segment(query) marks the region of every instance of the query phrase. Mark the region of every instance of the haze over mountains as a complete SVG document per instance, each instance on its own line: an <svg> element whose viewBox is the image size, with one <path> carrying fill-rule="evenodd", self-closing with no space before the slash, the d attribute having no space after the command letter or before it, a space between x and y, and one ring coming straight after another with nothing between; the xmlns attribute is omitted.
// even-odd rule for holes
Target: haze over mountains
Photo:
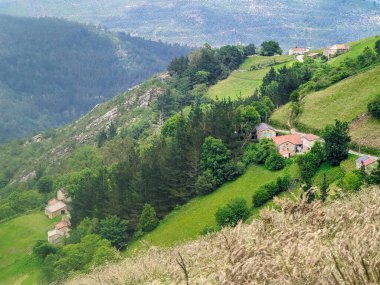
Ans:
<svg viewBox="0 0 380 285"><path fill-rule="evenodd" d="M5 16L0 16L0 119L2 123L0 127L0 142L29 135L34 131L38 131L68 123L86 113L98 103L105 101L139 83L156 73L164 70L172 58L187 53L189 48L160 43L129 36L123 33L110 33L94 27L52 18L34 19Z"/></svg>
<svg viewBox="0 0 380 285"><path fill-rule="evenodd" d="M280 1L272 0L212 0L208 1L196 0L189 1L183 0L167 1L163 0L153 1L142 0L132 1L123 1L119 0L111 1L100 0L96 1L82 0L78 1L50 0L33 1L29 0L0 0L0 13L23 16L55 16L88 23L100 24L110 29L121 30L150 39L193 44L202 44L206 42L217 45L240 42L244 43L253 42L258 43L269 38L278 40L283 46L302 45L313 47L319 47L339 42L345 42L380 33L380 6L379 1L367 0L284 0Z"/></svg>

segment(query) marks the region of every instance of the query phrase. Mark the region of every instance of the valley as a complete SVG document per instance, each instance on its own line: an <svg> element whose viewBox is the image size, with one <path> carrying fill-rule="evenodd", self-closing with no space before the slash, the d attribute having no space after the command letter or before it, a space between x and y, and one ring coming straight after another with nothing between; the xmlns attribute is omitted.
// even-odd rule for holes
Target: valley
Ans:
<svg viewBox="0 0 380 285"><path fill-rule="evenodd" d="M47 284L53 282L73 284L165 284L186 282L239 284L247 280L260 280L305 284L309 277L330 282L335 273L355 274L347 264L347 244L359 252L354 258L354 265L375 270L379 242L375 231L359 238L367 240L368 247L360 247L360 242L351 238L354 224L356 232L365 233L368 227L377 227L376 210L367 202L379 196L380 166L373 158L364 154L379 154L380 122L376 116L380 91L379 78L380 39L375 36L347 44L352 47L329 61L320 53L313 57L305 55L303 63L283 53L277 41L263 42L260 46L230 45L215 48L207 44L186 54L187 48L137 39L141 42L132 48L153 64L147 74L136 77L135 86L120 85L118 93L88 105L89 112L57 129L48 129L20 139L0 144L0 168L0 234L5 241L0 248L0 284ZM68 203L71 228L70 236L57 243L47 243L46 234L59 219L48 220L40 210L60 190L68 194L72 200ZM127 48L134 40L129 35L113 33L100 29L94 33L119 44L120 69L130 65ZM307 274L300 273L289 276L288 267L294 268L308 268ZM124 266L125 270L112 280L110 272L117 272ZM202 263L214 257L213 269ZM314 257L329 260L329 266L317 262ZM341 260L341 268L334 264L335 253ZM288 258L286 262L277 259L277 252ZM158 73L143 82L149 72ZM360 150L363 155L355 154L350 149ZM369 265L360 263L364 255ZM136 54L136 65L142 63ZM160 68L168 63L166 71ZM149 46L143 51L139 46Z"/></svg>

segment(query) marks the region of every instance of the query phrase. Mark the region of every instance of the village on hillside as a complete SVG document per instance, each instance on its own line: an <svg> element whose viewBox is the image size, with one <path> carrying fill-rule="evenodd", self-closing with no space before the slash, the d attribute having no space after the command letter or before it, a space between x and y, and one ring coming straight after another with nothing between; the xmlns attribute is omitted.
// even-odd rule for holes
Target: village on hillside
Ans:
<svg viewBox="0 0 380 285"><path fill-rule="evenodd" d="M324 56L329 60L332 58L344 53L348 52L350 49L349 45L343 44L335 44L335 45L328 47L324 48L322 52L323 53L312 52L311 53L309 48L301 47L297 47L291 48L288 52L289 55L292 55L300 61L303 61L305 55L309 57L314 59L318 58L323 55Z"/></svg>
<svg viewBox="0 0 380 285"><path fill-rule="evenodd" d="M68 210L68 205L71 201L71 198L62 190L58 190L56 197L48 201L48 204L45 209L45 213L48 217L48 218L52 219L58 216L61 216L61 221L55 224L55 228L47 232L48 238L48 242L53 244L57 244L62 242L64 238L69 236L70 228L71 224L70 223L70 214Z"/></svg>
<svg viewBox="0 0 380 285"><path fill-rule="evenodd" d="M323 139L316 135L308 133L308 134L297 132L293 129L288 134L280 135L288 131L279 130L265 123L260 123L256 128L256 137L258 140L263 139L271 139L274 143L276 147L279 154L285 158L290 158L296 155L304 154L311 150L315 142L319 141L323 142ZM356 168L360 170L363 166L367 170L371 170L375 165L377 161L377 158L372 156L360 156L356 161Z"/></svg>

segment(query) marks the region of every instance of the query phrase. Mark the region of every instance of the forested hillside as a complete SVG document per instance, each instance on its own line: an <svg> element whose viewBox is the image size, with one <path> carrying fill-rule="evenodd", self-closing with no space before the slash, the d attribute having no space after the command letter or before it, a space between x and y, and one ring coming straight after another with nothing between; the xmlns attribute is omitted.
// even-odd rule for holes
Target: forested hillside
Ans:
<svg viewBox="0 0 380 285"><path fill-rule="evenodd" d="M109 1L101 0L97 1L83 0L79 1L53 0L42 0L37 2L32 0L0 0L0 13L25 16L58 16L73 20L99 24L115 30L122 30L151 39L200 45L206 42L215 45L255 42L259 42L273 38L279 40L285 47L296 46L322 47L340 42L347 42L375 34L380 32L379 14L380 10L380 2L371 0L316 0L312 1L290 0L257 0L253 1L239 0L210 0L206 1L196 0L191 1L181 0L169 1L165 0L153 1L142 0L128 1Z"/></svg>
<svg viewBox="0 0 380 285"><path fill-rule="evenodd" d="M19 138L37 131L62 125L78 118L96 105L141 82L155 73L164 70L172 58L187 53L188 48L154 42L132 37L123 33L110 33L98 28L51 18L34 19L5 16L0 16L0 107L1 111L0 116L0 142L14 138Z"/></svg>
<svg viewBox="0 0 380 285"><path fill-rule="evenodd" d="M272 200L275 196L296 197L303 194L305 200L300 209L311 209L317 200L329 203L369 185L380 184L380 166L373 165L373 169L356 169L355 156L349 155L350 137L347 122L336 121L334 125L329 124L321 130L322 142L317 137L313 145L302 153L296 152L287 159L279 152L274 140L256 137L256 126L266 121L276 109L291 102L296 105L311 92L344 83L346 79L376 68L380 59L380 42L375 37L366 48L354 53L352 58L336 65L327 63L324 56L298 63L286 57L273 56L282 52L276 41L263 42L260 47L239 45L214 48L207 44L185 56L177 57L170 62L166 73L162 73L94 108L79 120L58 130L50 130L24 140L0 145L0 159L8 164L0 164L0 220L10 219L40 207L60 190L70 196L70 218L72 230L59 246L39 240L32 249L42 282L64 281L79 272L88 272L93 266L120 259L120 252L137 245L141 241L151 241L156 245L170 245L237 225L240 220L247 221L258 216L259 210L273 204ZM236 72L248 73L256 79L240 97L232 88L226 89L222 99L210 96L210 91L222 84L233 85ZM370 106L373 117L378 115L378 101L373 101ZM13 272L21 265L16 261L7 272ZM275 130L280 136L287 131ZM15 276L9 273L7 277L10 281ZM245 65L250 71L242 71ZM316 137L310 134L302 134L308 137Z"/></svg>

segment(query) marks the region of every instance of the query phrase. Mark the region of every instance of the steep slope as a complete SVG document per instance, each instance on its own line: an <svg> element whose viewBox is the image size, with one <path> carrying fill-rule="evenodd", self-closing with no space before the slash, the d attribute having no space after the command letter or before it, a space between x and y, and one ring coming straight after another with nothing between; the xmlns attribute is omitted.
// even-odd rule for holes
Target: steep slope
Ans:
<svg viewBox="0 0 380 285"><path fill-rule="evenodd" d="M131 37L123 33L113 34L94 27L49 18L35 19L0 16L0 67L0 120L4 123L0 124L0 142L14 138L19 138L41 130L62 125L80 117L96 105L141 82L156 73L164 70L173 57L187 53L188 49Z"/></svg>
<svg viewBox="0 0 380 285"><path fill-rule="evenodd" d="M188 43L192 44L208 42L216 45L240 42L259 42L265 39L274 38L289 46L299 45L315 47L354 40L360 37L372 35L380 31L379 13L380 9L380 4L376 1L341 0L337 1L319 0L315 1L286 0L278 1L273 0L237 1L222 0L200 1L186 1L182 0L172 1L163 0L157 1L137 0L127 4L123 1L91 1L87 0L75 1L60 1L45 0L36 2L31 0L0 0L0 13L27 16L57 16L79 21L100 24L112 29L118 30L122 29L137 35L153 39L162 39L166 41Z"/></svg>
<svg viewBox="0 0 380 285"><path fill-rule="evenodd" d="M301 112L297 119L298 127L303 128L313 129L318 132L328 124L334 123L335 119L351 122L351 134L354 143L363 146L374 148L380 148L380 129L378 120L372 119L366 116L367 108L367 104L374 99L376 95L380 93L380 66L377 65L339 82L323 90L306 95L301 101ZM351 51L334 59L329 63L335 66L346 59L357 57L367 45L372 47L380 37L373 37L350 43ZM287 126L291 102L275 111L271 118L272 123L283 126Z"/></svg>
<svg viewBox="0 0 380 285"><path fill-rule="evenodd" d="M357 281L365 280L358 284L377 284L380 255L380 236L378 230L380 223L378 218L380 206L380 187L374 187L324 206L318 203L309 204L304 201L296 203L280 203L282 209L280 212L266 211L261 215L263 219L254 221L249 225L240 225L233 229L225 229L220 233L202 238L196 241L169 249L150 249L144 254L127 258L120 263L112 264L98 269L88 275L80 276L67 284L181 284L186 281L185 274L188 274L188 284L244 284L248 283L261 284L306 284L315 283L317 279L319 284L344 284L343 278ZM181 269L180 264L185 265L186 273Z"/></svg>
<svg viewBox="0 0 380 285"><path fill-rule="evenodd" d="M292 61L292 57L284 55L285 56L273 56L269 57L261 56L253 56L246 59L244 63L226 79L213 86L209 89L208 94L213 99L219 98L220 99L226 98L236 99L240 97L243 98L247 97L253 94L255 90L259 88L262 83L262 79L270 69L270 65L277 69L281 67L285 64L290 64Z"/></svg>
<svg viewBox="0 0 380 285"><path fill-rule="evenodd" d="M0 157L1 161L7 161L7 164L0 164L0 173L8 173L14 182L27 180L34 177L42 166L47 172L60 173L65 173L62 164L75 150L84 145L95 146L97 137L100 131L105 129L113 122L120 132L125 131L129 132L136 138L149 136L159 127L157 115L152 109L152 102L166 90L165 75L159 75L147 81L127 92L119 95L104 103L96 106L86 115L71 124L57 130L52 130L35 136L22 141L16 141L0 144ZM0 196L5 195L4 191L0 191Z"/></svg>
<svg viewBox="0 0 380 285"><path fill-rule="evenodd" d="M218 208L224 205L234 198L244 198L251 207L252 201L252 195L261 186L271 181L275 181L277 177L286 174L292 175L295 179L297 176L297 167L294 165L282 171L275 172L267 170L262 166L253 166L249 168L245 174L240 177L235 181L226 184L222 186L214 192L208 195L194 199L180 208L174 211L169 215L160 223L159 227L152 232L147 234L140 240L134 243L131 247L134 248L139 246L142 241L153 246L172 246L179 243L197 238L206 227L215 228L216 224L214 215ZM255 209L256 214L259 209Z"/></svg>
<svg viewBox="0 0 380 285"><path fill-rule="evenodd" d="M367 112L367 103L374 99L376 95L380 93L380 65L365 72L349 78L330 87L324 90L307 95L302 102L302 111L298 119L299 125L305 127L313 129L321 130L328 124L332 124L337 119L354 123L351 131L354 142L358 143L365 146L380 147L380 132L379 123L375 120L361 119L354 121ZM285 105L275 112L271 118L272 122L287 125L289 106Z"/></svg>

